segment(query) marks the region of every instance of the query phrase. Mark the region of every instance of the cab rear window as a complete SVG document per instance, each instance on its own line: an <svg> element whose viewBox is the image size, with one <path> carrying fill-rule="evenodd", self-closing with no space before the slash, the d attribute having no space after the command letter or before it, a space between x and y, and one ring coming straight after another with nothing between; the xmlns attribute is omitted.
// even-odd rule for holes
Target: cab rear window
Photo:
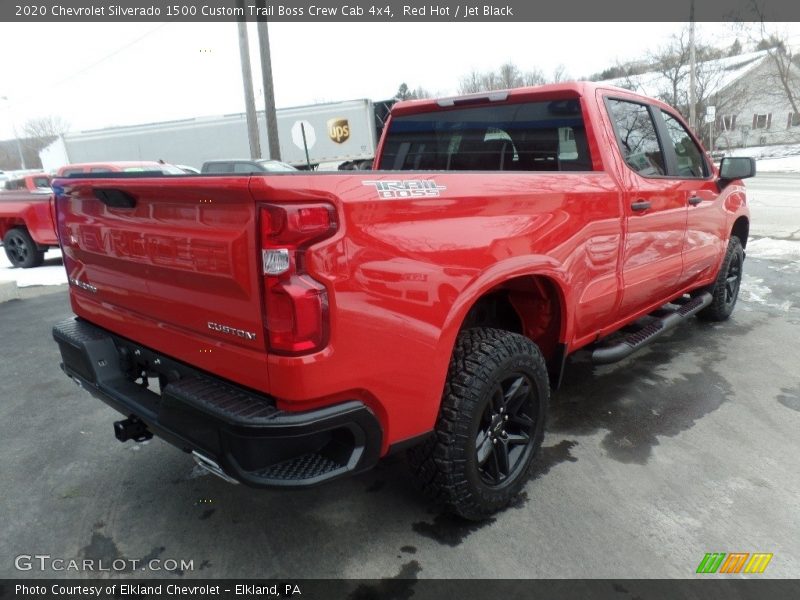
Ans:
<svg viewBox="0 0 800 600"><path fill-rule="evenodd" d="M575 98L553 101L481 106L394 117L391 121L379 167L384 170L564 171L592 171L592 166L580 104Z"/></svg>

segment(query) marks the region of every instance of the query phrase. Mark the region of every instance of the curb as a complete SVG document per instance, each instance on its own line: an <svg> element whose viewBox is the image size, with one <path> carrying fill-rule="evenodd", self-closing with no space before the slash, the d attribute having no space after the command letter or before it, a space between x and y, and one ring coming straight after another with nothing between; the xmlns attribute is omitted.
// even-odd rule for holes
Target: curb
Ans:
<svg viewBox="0 0 800 600"><path fill-rule="evenodd" d="M0 282L0 303L19 298L19 291L16 282L10 281L12 282Z"/></svg>

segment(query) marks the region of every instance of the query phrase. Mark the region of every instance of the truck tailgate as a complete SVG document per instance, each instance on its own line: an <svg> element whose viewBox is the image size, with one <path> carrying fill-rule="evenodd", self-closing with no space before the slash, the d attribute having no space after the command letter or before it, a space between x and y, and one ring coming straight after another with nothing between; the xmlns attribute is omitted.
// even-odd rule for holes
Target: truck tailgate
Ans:
<svg viewBox="0 0 800 600"><path fill-rule="evenodd" d="M65 179L56 181L57 224L76 313L103 326L103 320L137 322L139 327L124 328L129 337L146 346L163 351L165 344L174 350L176 344L165 342L171 332L184 341L177 358L206 365L209 370L218 370L243 356L263 356L265 347L259 277L255 203L248 189L249 177L176 177L129 179ZM266 369L262 370L259 388L267 387Z"/></svg>

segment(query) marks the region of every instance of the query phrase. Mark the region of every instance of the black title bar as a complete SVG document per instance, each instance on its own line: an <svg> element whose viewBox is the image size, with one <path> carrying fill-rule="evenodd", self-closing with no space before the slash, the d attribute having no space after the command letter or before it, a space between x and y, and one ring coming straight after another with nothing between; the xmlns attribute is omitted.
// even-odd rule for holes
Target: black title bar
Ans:
<svg viewBox="0 0 800 600"><path fill-rule="evenodd" d="M165 579L120 579L0 580L0 600L119 600L123 599L268 600L291 598L302 600L439 600L445 598L456 598L460 600L529 599L541 598L549 600L627 600L637 598L657 600L780 600L799 597L800 587L798 580L743 579L712 576L701 576L690 580L436 580L392 578L379 580L273 580L187 579L176 577Z"/></svg>
<svg viewBox="0 0 800 600"><path fill-rule="evenodd" d="M651 0L508 0L502 1L462 0L298 0L109 0L1 0L0 5L0 22L211 22L244 20L253 21L264 20L278 22L467 22L642 22L686 22L690 20L690 5L694 3L694 20L704 22L800 21L800 2L783 0ZM595 40L581 40L581 43L602 44L602 31Z"/></svg>

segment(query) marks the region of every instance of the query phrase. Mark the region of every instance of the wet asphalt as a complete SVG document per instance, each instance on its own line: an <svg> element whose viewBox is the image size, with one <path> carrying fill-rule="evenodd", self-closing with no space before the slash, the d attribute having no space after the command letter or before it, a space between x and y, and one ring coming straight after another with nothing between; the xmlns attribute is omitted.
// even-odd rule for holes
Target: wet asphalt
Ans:
<svg viewBox="0 0 800 600"><path fill-rule="evenodd" d="M552 398L548 431L531 481L512 507L483 524L467 523L444 514L416 493L402 456L387 458L371 472L312 490L296 492L266 491L231 485L198 470L189 456L156 439L146 444L118 443L111 430L118 413L88 396L60 373L58 349L49 334L52 324L71 314L65 289L0 304L1 379L0 428L3 534L0 538L0 577L77 577L92 573L15 568L16 556L37 554L66 559L163 561L191 561L191 566L159 572L135 570L100 574L149 577L368 578L402 577L411 593L414 578L598 577L690 578L706 552L773 552L765 577L795 577L800 571L800 375L800 279L796 262L747 258L740 304L730 322L714 325L691 320L634 357L612 366L592 367L582 352L570 358L564 385Z"/></svg>

